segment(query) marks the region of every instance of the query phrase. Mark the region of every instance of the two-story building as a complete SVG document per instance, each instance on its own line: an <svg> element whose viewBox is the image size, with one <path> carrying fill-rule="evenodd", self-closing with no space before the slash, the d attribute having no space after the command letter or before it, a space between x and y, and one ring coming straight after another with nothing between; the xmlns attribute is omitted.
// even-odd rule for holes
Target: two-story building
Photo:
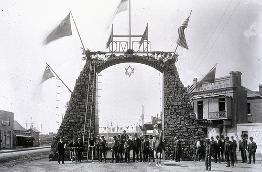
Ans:
<svg viewBox="0 0 262 172"><path fill-rule="evenodd" d="M205 82L200 85L198 85L196 77L193 81L193 85L188 88L193 108L197 119L202 120L207 120L207 133L208 137L220 135L234 135L237 127L237 124L246 123L248 122L247 111L247 92L245 88L241 84L241 72L237 71L231 71L229 75L221 78L216 78L214 83L205 83Z"/></svg>
<svg viewBox="0 0 262 172"><path fill-rule="evenodd" d="M3 111L5 110L0 110L0 149L12 149L13 147L13 138L14 120L14 114L13 112Z"/></svg>
<svg viewBox="0 0 262 172"><path fill-rule="evenodd" d="M262 85L259 85L259 91L253 91L246 88L241 85L241 72L237 71L231 71L229 75L224 77L216 78L214 83L206 83L198 84L197 79L193 79L193 85L188 87L188 91L190 95L191 102L197 119L200 125L205 125L207 129L207 135L210 139L211 136L215 137L218 135L230 136L228 137L234 136L238 142L241 138L241 135L245 134L249 137L253 137L258 147L257 151L259 159L262 159Z"/></svg>

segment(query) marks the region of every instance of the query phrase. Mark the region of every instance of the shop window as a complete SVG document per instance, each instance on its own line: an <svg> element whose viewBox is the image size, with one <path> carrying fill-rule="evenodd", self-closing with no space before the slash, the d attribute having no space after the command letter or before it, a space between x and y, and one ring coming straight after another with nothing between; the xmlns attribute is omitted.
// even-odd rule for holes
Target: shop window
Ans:
<svg viewBox="0 0 262 172"><path fill-rule="evenodd" d="M248 138L248 131L242 131L242 135L246 138Z"/></svg>

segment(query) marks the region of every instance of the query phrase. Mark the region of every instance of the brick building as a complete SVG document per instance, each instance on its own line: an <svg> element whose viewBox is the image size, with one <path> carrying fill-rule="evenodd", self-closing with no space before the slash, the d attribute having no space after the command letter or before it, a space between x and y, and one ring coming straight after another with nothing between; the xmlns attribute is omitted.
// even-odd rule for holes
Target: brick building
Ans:
<svg viewBox="0 0 262 172"><path fill-rule="evenodd" d="M14 114L13 112L3 111L5 110L0 110L0 149L12 149L13 147L13 138L14 120Z"/></svg>
<svg viewBox="0 0 262 172"><path fill-rule="evenodd" d="M247 92L245 88L241 84L241 72L237 71L231 71L229 75L221 78L216 78L214 83L204 83L201 85L196 87L197 79L194 79L192 86L188 88L191 96L191 102L194 109L194 113L196 114L196 118L200 120L208 120L207 133L208 137L219 135L227 135L232 132L233 134L236 129L237 124L246 123L248 122L247 111Z"/></svg>
<svg viewBox="0 0 262 172"><path fill-rule="evenodd" d="M258 147L257 154L258 152L258 157L262 158L262 85L259 86L259 91L253 91L246 88L241 85L241 72L237 71L231 71L229 75L224 77L216 78L214 83L204 83L196 88L197 79L193 79L193 85L187 88L190 94L192 106L193 106L195 115L198 120L207 121L203 123L207 129L207 135L210 139L211 136L215 137L216 135L233 136L238 140L240 139L242 134L247 134L249 138L252 136L257 143Z"/></svg>

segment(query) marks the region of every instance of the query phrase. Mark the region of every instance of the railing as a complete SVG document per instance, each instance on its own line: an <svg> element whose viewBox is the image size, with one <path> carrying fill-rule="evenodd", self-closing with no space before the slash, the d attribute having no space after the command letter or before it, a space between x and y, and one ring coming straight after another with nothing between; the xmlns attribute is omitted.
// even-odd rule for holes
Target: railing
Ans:
<svg viewBox="0 0 262 172"><path fill-rule="evenodd" d="M208 119L222 119L227 118L227 114L226 111L221 111L217 112L209 112L208 117Z"/></svg>

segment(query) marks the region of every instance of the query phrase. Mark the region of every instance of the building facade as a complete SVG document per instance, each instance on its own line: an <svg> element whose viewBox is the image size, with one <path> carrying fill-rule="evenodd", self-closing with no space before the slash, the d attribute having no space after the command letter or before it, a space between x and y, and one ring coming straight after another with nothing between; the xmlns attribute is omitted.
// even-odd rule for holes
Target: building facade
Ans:
<svg viewBox="0 0 262 172"><path fill-rule="evenodd" d="M0 110L0 149L12 149L13 147L13 138L14 120L14 114L13 112L3 111L5 110Z"/></svg>
<svg viewBox="0 0 262 172"><path fill-rule="evenodd" d="M245 88L241 84L241 72L237 71L232 71L229 75L221 78L216 78L214 83L204 83L198 87L197 83L197 79L194 78L193 85L188 88L190 95L192 105L195 113L198 120L204 120L208 121L207 129L207 133L208 137L220 135L227 135L234 132L236 130L237 124L246 123L248 122L247 111L247 92Z"/></svg>
<svg viewBox="0 0 262 172"><path fill-rule="evenodd" d="M262 159L262 85L259 86L259 91L252 91L242 86L241 81L241 72L237 71L231 71L229 75L221 78L216 78L214 83L204 83L198 86L197 79L193 79L193 85L188 87L188 92L190 93L190 97L191 101L197 120L202 121L206 121L202 124L206 126L207 131L207 135L209 138L213 136L214 138L218 135L222 135L231 137L233 135L238 142L241 138L241 135L246 135L249 137L253 137L258 147L257 151L259 159Z"/></svg>

